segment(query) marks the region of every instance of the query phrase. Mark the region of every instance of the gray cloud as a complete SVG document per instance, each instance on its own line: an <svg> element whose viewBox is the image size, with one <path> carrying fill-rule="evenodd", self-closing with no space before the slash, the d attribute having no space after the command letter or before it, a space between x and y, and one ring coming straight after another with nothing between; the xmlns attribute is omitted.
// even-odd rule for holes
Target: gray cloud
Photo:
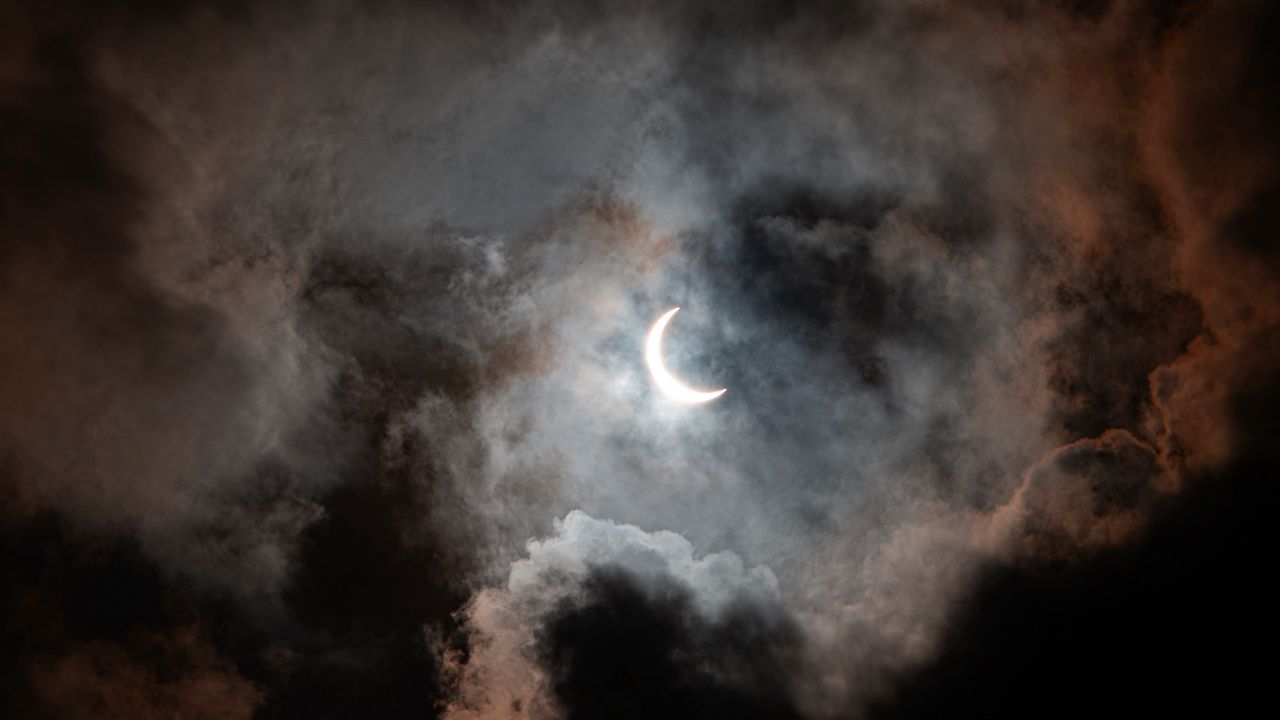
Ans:
<svg viewBox="0 0 1280 720"><path fill-rule="evenodd" d="M14 519L54 512L101 531L138 536L152 561L210 593L303 626L310 597L352 582L307 548L341 548L378 526L377 582L412 586L410 556L430 579L404 592L431 610L386 610L386 634L458 625L471 654L435 647L454 681L453 712L572 714L538 629L613 592L599 573L619 568L641 598L672 585L688 596L673 612L710 631L742 597L779 623L786 701L814 717L856 712L896 673L931 658L956 602L990 561L1075 557L1135 541L1153 510L1183 489L1185 471L1213 468L1231 454L1226 405L1232 388L1273 358L1254 341L1275 327L1274 280L1242 251L1218 252L1214 233L1249 208L1268 171L1210 191L1196 179L1219 166L1181 151L1197 135L1166 110L1217 98L1187 70L1233 14L1216 6L1163 19L1121 2L1092 13L1005 3L920 3L859 3L810 13L762 2L723 12L691 3L636 5L603 13L587 5L504 7L192 8L164 18L102 17L70 56L50 58L33 42L6 52L39 72L0 76L0 96L19 116L2 149L26 177L5 180L7 231L0 310L7 332L0 437ZM730 387L714 406L679 408L652 391L639 357L645 327L670 305L684 307L668 338L671 365L698 383ZM322 629L333 637L374 612L355 599Z"/></svg>

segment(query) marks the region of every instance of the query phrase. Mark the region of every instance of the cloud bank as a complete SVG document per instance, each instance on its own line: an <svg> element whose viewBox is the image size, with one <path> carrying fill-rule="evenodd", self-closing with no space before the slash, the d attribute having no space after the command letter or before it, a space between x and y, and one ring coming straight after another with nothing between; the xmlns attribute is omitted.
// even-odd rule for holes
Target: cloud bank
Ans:
<svg viewBox="0 0 1280 720"><path fill-rule="evenodd" d="M1277 108L1265 75L1277 13L1264 3L912 2L786 4L382 3L359 9L319 3L51 6L0 10L0 322L0 517L6 714L18 716L218 716L671 717L869 717L936 713L972 682L950 668L973 664L984 713L1015 712L995 688L1021 670L974 649L1037 633L992 620L1034 606L1119 635L1163 615L1133 612L1124 626L1093 623L1086 587L1116 588L1119 608L1149 601L1117 567L1167 588L1231 583L1255 545L1214 542L1225 518L1253 518L1233 501L1273 467L1264 446L1280 316L1274 215ZM671 305L684 308L667 335L668 361L681 378L730 391L708 407L678 407L651 389L641 360L644 329ZM1201 646L1167 649L1152 634L1146 643L1170 664ZM1075 658L1070 638L1053 636L1042 652ZM1184 571L1160 563L1170 547L1190 554ZM1194 504L1220 508L1219 521L1196 523Z"/></svg>

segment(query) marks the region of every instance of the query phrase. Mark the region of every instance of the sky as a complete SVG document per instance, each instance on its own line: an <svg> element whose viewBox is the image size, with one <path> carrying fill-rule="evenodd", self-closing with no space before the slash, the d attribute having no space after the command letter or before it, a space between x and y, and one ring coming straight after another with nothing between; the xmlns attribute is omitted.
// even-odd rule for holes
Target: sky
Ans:
<svg viewBox="0 0 1280 720"><path fill-rule="evenodd" d="M1280 412L1280 95L1275 86L1280 8L1263 0L848 0L844 2L184 2L0 3L0 716L18 718L398 718L570 720L604 718L1260 717L1275 713L1276 592L1271 587ZM693 387L728 389L714 402L686 406L657 390L643 362L648 327L679 305L663 340L666 365Z"/></svg>

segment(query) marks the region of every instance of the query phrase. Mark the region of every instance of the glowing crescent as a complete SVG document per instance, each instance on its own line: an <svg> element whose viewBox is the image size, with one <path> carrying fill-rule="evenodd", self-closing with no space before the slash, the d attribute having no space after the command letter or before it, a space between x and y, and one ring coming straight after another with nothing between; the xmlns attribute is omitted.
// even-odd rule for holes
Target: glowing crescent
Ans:
<svg viewBox="0 0 1280 720"><path fill-rule="evenodd" d="M725 388L712 391L700 391L689 387L672 375L667 369L662 358L662 339L667 325L680 308L676 307L667 311L654 323L647 336L645 356L648 368L656 385L667 395L682 402L694 404L709 402L721 396L726 392Z"/></svg>

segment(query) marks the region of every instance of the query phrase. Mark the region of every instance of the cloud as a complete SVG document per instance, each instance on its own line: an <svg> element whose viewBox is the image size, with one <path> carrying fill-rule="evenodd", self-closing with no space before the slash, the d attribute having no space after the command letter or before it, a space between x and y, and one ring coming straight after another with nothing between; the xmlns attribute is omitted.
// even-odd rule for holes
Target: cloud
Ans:
<svg viewBox="0 0 1280 720"><path fill-rule="evenodd" d="M179 717L201 720L219 718L248 720L262 699L261 691L237 673L225 659L219 657L196 628L186 628L170 635L135 638L127 647L101 643L89 643L36 669L34 683L48 708L59 717L71 718L140 719ZM142 657L155 658L153 663L141 661ZM176 674L173 667L184 668Z"/></svg>
<svg viewBox="0 0 1280 720"><path fill-rule="evenodd" d="M594 518L575 510L556 523L554 536L528 543L528 557L513 564L505 587L480 591L461 612L470 647L466 657L452 657L456 688L446 717L499 717L511 713L550 718L563 709L571 715L627 707L625 696L675 704L686 714L703 703L722 702L701 694L740 694L743 709L753 693L782 694L768 699L789 708L778 665L755 653L781 652L792 639L785 615L779 615L777 579L766 566L747 567L734 552L720 552L697 557L688 539L669 531L647 532L637 527ZM631 668L654 674L655 688L629 683ZM681 684L690 697L670 696L677 687L663 683ZM651 662L674 663L664 669L643 668ZM707 673L703 678L686 676L686 667ZM759 637L733 637L738 627ZM769 683L767 688L752 687L757 680ZM737 662L761 665L735 669ZM692 630L708 633L703 637L687 635ZM700 656L711 668L701 668Z"/></svg>
<svg viewBox="0 0 1280 720"><path fill-rule="evenodd" d="M951 625L992 568L1082 567L1141 544L1153 521L1247 446L1238 396L1277 362L1273 232L1275 106L1253 68L1265 66L1272 13L1260 4L917 2L747 3L730 11L693 3L483 5L386 3L375 9L277 4L7 11L0 33L0 228L0 407L0 522L19 535L50 517L93 542L127 539L165 583L138 586L144 596L187 587L177 606L222 618L214 636L241 638L228 657L271 714L334 706L425 713L442 690L439 663L447 656L453 713L615 714L610 696L629 697L602 672L647 672L653 712L856 714L899 675L947 654ZM46 669L86 702L115 703L106 686L139 686L163 708L176 703L126 638L80 638ZM643 331L662 310L680 304L666 359L694 384L730 388L718 403L691 410L653 393L640 360ZM613 634L636 650L619 669L602 662ZM223 688L243 707L232 669L216 662Z"/></svg>

